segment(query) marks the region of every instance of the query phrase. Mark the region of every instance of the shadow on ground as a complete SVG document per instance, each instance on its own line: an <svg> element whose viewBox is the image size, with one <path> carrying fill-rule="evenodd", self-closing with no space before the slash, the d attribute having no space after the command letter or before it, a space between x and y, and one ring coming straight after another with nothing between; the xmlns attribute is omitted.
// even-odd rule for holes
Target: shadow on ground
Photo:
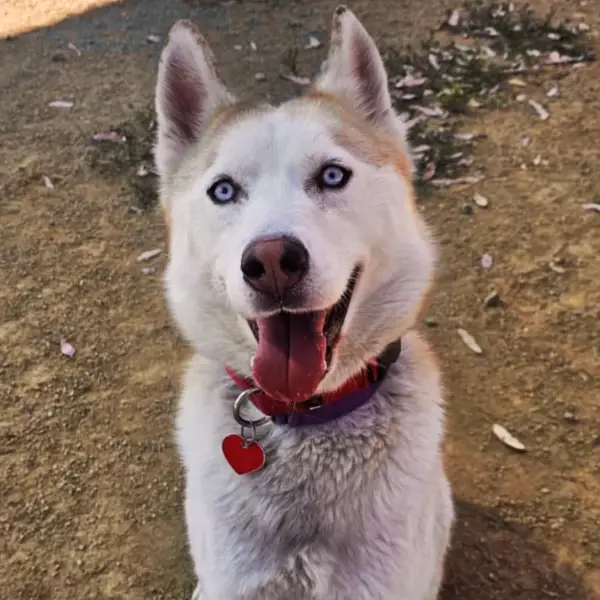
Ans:
<svg viewBox="0 0 600 600"><path fill-rule="evenodd" d="M524 527L507 523L496 510L458 501L457 506L457 520L451 550L447 561L445 582L440 600L539 600L547 599L582 600L598 600L598 596L594 594L568 565L557 566L557 557L532 540L531 531Z"/></svg>

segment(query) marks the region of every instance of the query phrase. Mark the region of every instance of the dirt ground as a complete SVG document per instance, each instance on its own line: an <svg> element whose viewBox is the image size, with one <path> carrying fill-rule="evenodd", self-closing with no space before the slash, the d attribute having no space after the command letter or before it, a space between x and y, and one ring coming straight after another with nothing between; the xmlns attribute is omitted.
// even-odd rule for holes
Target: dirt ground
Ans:
<svg viewBox="0 0 600 600"><path fill-rule="evenodd" d="M133 195L124 172L91 168L91 134L132 119L151 101L159 47L145 39L149 34L163 36L176 18L190 17L201 25L215 49L224 74L239 92L279 99L294 89L276 76L283 51L293 43L305 44L310 34L324 38L333 3L283 0L231 2L148 0L108 7L2 42L0 144L0 450L2 470L0 493L0 595L8 600L187 599L194 580L184 540L180 471L171 432L185 350L164 307L161 276L166 254L142 265L135 260L142 251L165 246L160 211L132 212ZM437 326L423 328L439 353L447 387L448 415L447 466L458 503L458 520L441 600L599 600L600 585L600 214L581 208L600 196L600 61L569 71L560 81L561 98L545 98L553 73L529 85L526 93L545 102L551 119L539 121L518 102L464 120L463 129L488 135L477 147L476 164L487 177L475 186L440 191L420 203L437 236L442 250L438 290L429 314ZM356 0L352 5L378 40L390 45L421 40L452 5L447 1ZM600 51L600 15L589 2L558 0L559 13L590 24L592 44ZM520 454L504 446L490 433L493 422L503 424L528 447ZM490 199L490 206L465 215L461 210L476 190ZM300 52L301 70L315 69L323 55L320 49ZM471 332L484 350L474 355L455 333L459 326ZM487 309L483 300L492 288L498 290L503 304ZM61 335L78 349L72 360L60 354ZM481 270L478 259L486 252L495 258L491 270ZM55 100L74 102L72 109L48 107ZM523 134L533 139L527 148L518 143ZM51 178L55 189L45 188L43 176ZM256 72L266 73L266 82L256 81Z"/></svg>

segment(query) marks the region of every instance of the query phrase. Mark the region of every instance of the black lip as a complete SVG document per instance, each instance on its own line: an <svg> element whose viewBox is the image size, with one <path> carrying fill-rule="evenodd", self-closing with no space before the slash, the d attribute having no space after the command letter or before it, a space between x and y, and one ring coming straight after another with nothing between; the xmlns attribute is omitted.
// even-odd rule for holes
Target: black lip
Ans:
<svg viewBox="0 0 600 600"><path fill-rule="evenodd" d="M332 359L335 348L339 340L341 331L351 302L356 285L362 270L360 266L356 266L353 271L348 281L346 288L339 301L327 311L323 332L327 343L326 355L326 359L328 366ZM252 333L257 341L259 340L259 333L257 324L255 320L248 320L248 324Z"/></svg>

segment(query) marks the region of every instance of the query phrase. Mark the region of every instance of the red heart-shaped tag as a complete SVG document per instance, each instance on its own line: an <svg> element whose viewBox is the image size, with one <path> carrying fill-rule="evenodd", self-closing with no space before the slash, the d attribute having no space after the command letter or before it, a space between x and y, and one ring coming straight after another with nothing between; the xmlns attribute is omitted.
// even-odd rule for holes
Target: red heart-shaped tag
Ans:
<svg viewBox="0 0 600 600"><path fill-rule="evenodd" d="M245 440L241 435L235 434L231 434L223 439L222 446L222 451L227 461L236 473L240 475L251 473L259 470L265 465L265 454L263 449L257 442Z"/></svg>

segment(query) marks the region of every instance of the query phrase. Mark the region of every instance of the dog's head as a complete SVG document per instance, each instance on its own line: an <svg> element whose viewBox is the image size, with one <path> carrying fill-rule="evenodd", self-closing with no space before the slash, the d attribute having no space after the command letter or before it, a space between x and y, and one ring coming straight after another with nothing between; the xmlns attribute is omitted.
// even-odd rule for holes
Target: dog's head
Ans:
<svg viewBox="0 0 600 600"><path fill-rule="evenodd" d="M350 11L341 6L335 12L330 50L321 72L308 94L277 107L239 105L217 74L211 52L197 30L188 22L178 22L172 29L160 63L156 97L158 132L156 159L161 181L161 197L170 231L170 262L165 276L170 307L182 331L202 355L213 358L254 379L269 395L299 402L318 392L334 389L414 324L431 281L434 265L434 248L415 206L411 184L412 166L402 123L393 111L384 64L371 37Z"/></svg>

